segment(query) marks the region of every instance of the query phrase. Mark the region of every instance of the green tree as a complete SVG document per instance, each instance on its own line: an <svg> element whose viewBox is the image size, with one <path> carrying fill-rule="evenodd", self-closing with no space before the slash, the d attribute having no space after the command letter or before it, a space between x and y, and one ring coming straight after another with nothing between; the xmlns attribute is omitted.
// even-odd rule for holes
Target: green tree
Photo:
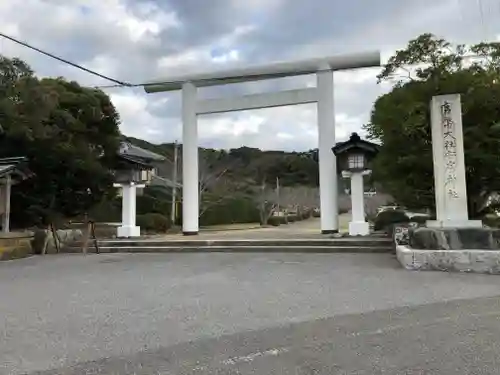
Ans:
<svg viewBox="0 0 500 375"><path fill-rule="evenodd" d="M114 164L119 141L119 116L107 95L103 91L81 87L75 82L68 82L61 78L53 79L37 79L27 64L17 59L10 60L0 56L0 123L4 131L0 141L0 157L11 156L26 156L29 161L29 169L35 174L15 187L12 192L12 220L14 224L21 225L39 224L57 216L69 217L80 214L109 195L113 194L111 169Z"/></svg>
<svg viewBox="0 0 500 375"><path fill-rule="evenodd" d="M374 164L374 176L383 186L385 191L390 194L401 204L411 207L434 207L434 190L430 114L430 99L435 95L460 93L462 100L464 143L469 210L471 215L476 215L482 206L486 197L492 192L500 190L500 130L498 125L500 118L500 43L483 43L468 47L461 45L455 46L430 34L424 34L409 42L405 49L397 51L389 60L378 77L379 82L397 80L391 91L377 99L372 110L370 123L365 126L370 138L378 140L383 144ZM481 59L469 59L469 55L479 55Z"/></svg>

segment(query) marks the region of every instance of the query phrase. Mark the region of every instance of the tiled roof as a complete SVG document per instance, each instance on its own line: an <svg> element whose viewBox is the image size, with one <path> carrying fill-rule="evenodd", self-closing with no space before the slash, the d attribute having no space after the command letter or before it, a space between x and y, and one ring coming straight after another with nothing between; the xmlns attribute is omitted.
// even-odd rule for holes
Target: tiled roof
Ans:
<svg viewBox="0 0 500 375"><path fill-rule="evenodd" d="M0 176L9 171L16 166L12 164L7 164L5 165L0 165Z"/></svg>
<svg viewBox="0 0 500 375"><path fill-rule="evenodd" d="M332 149L335 155L341 154L351 149L361 149L367 152L372 153L377 153L379 149L380 145L366 140L361 139L357 133L352 133L350 137L347 141L342 142L338 142Z"/></svg>
<svg viewBox="0 0 500 375"><path fill-rule="evenodd" d="M9 172L10 172L15 169L18 164L23 162L26 161L26 157L8 157L6 158L0 158L0 176L2 176Z"/></svg>
<svg viewBox="0 0 500 375"><path fill-rule="evenodd" d="M0 158L0 165L15 165L22 162L26 161L26 157L7 157L5 158Z"/></svg>
<svg viewBox="0 0 500 375"><path fill-rule="evenodd" d="M165 160L165 157L156 153L139 147L132 144L128 142L122 142L119 150L119 154L123 156L127 155L135 158L145 159L149 161L161 161Z"/></svg>

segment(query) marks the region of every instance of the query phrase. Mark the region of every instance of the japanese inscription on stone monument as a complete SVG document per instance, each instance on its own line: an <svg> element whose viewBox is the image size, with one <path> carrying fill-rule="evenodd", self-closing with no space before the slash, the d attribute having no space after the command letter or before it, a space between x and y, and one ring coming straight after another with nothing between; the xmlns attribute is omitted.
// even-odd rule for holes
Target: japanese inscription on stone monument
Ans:
<svg viewBox="0 0 500 375"><path fill-rule="evenodd" d="M455 134L455 124L452 117L452 104L448 101L444 101L441 107L441 120L443 139L444 175L444 182L446 193L451 198L459 198L456 185L457 181L457 176L456 172L457 164L457 140Z"/></svg>
<svg viewBox="0 0 500 375"><path fill-rule="evenodd" d="M432 147L434 178L434 188L436 200L436 220L427 221L427 226L448 227L467 227L471 226L478 227L482 225L481 221L469 220L467 206L467 195L465 169L465 160L463 144L463 130L460 94L434 96L431 101L431 117Z"/></svg>

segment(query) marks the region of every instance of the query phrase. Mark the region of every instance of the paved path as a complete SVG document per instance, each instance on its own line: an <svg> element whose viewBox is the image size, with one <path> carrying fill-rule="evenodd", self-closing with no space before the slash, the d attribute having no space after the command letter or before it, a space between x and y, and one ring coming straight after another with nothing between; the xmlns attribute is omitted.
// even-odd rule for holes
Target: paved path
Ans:
<svg viewBox="0 0 500 375"><path fill-rule="evenodd" d="M498 374L495 363L499 363L500 311L499 305L500 278L493 276L431 272L410 272L401 269L390 254L116 254L112 255L57 255L0 263L0 374L130 375L173 374L400 374Z"/></svg>
<svg viewBox="0 0 500 375"><path fill-rule="evenodd" d="M306 220L276 227L259 228L235 230L223 230L200 232L200 234L191 238L196 239L227 238L230 239L252 239L256 238L265 239L301 238L308 237L321 237L320 218L312 218ZM348 225L350 218L350 214L343 214L339 216L339 226L341 231L347 231ZM170 235L164 235L160 238L169 239L177 239L181 238L186 239L182 234L174 234Z"/></svg>

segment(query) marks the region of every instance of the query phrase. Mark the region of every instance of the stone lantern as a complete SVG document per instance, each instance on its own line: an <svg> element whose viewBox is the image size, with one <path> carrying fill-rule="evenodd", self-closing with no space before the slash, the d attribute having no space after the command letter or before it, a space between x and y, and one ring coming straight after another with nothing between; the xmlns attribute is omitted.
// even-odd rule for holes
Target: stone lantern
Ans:
<svg viewBox="0 0 500 375"><path fill-rule="evenodd" d="M156 174L157 164L165 161L164 157L126 142L122 142L117 156L118 160L114 172L115 181L114 186L121 189L122 203L122 223L117 229L117 237L140 237L140 227L136 225L136 203L137 189L143 188L151 182L152 177Z"/></svg>
<svg viewBox="0 0 500 375"><path fill-rule="evenodd" d="M32 176L34 174L28 169L26 157L7 157L5 158L0 158L0 215L1 221L0 225L3 233L10 233L10 217L11 209L10 207L11 191L12 186ZM0 134L1 136L2 129L0 125Z"/></svg>
<svg viewBox="0 0 500 375"><path fill-rule="evenodd" d="M343 178L350 178L351 184L351 196L352 218L349 224L349 235L354 236L360 235L364 236L369 234L369 224L365 221L364 200L364 176L371 174L370 165L372 160L378 152L379 147L377 144L361 139L357 133L352 133L348 141L337 143L332 149L337 158L338 166L337 170L341 172Z"/></svg>

